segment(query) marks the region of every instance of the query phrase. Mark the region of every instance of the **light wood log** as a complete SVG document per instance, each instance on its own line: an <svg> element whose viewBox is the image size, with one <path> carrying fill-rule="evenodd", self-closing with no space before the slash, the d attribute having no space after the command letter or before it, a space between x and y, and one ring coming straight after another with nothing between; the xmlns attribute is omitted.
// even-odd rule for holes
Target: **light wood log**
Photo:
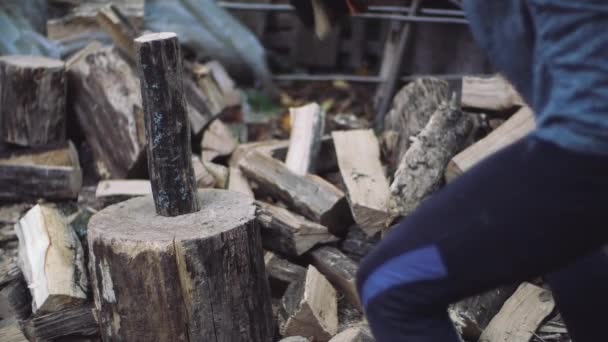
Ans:
<svg viewBox="0 0 608 342"><path fill-rule="evenodd" d="M449 99L449 90L448 83L442 80L431 78L418 79L402 88L394 97L392 108L385 117L385 126L382 138L388 161L388 168L389 174L393 174L397 168L404 155L410 146L411 142L411 138L417 136L427 124L432 114L436 111L440 104Z"/></svg>
<svg viewBox="0 0 608 342"><path fill-rule="evenodd" d="M336 289L340 292L356 307L362 309L356 286L356 274L359 266L351 259L335 247L327 246L323 246L310 252L312 263L329 281Z"/></svg>
<svg viewBox="0 0 608 342"><path fill-rule="evenodd" d="M285 203L291 210L327 227L332 234L339 236L344 234L347 227L353 222L344 193L326 181L314 175L300 176L290 171L282 162L254 150L247 154L245 158L240 161L240 168L247 177L258 184L258 189Z"/></svg>
<svg viewBox="0 0 608 342"><path fill-rule="evenodd" d="M310 221L299 215L293 213L283 208L259 201L256 202L259 209L257 218L262 228L262 241L265 249L295 257L303 254L318 244L326 243L335 241L338 239L331 234L325 226Z"/></svg>
<svg viewBox="0 0 608 342"><path fill-rule="evenodd" d="M120 10L119 7L113 4L109 4L99 9L96 15L97 22L103 30L107 32L111 37L114 43L128 58L131 62L135 62L136 51L133 40L139 35L137 30Z"/></svg>
<svg viewBox="0 0 608 342"><path fill-rule="evenodd" d="M391 211L404 216L410 214L427 197L439 188L443 181L443 176L450 160L457 152L461 150L465 141L473 127L473 119L458 109L454 99L448 103L444 103L438 107L425 127L415 139L413 143L404 156L395 175L395 179L391 185Z"/></svg>
<svg viewBox="0 0 608 342"><path fill-rule="evenodd" d="M214 176L210 173L201 160L196 156L192 156L192 162L196 183L198 188L213 188L216 184L216 180Z"/></svg>
<svg viewBox="0 0 608 342"><path fill-rule="evenodd" d="M311 340L307 338L300 336L290 336L280 340L279 342L310 342Z"/></svg>
<svg viewBox="0 0 608 342"><path fill-rule="evenodd" d="M214 187L220 189L226 189L228 185L229 177L229 169L222 165L207 161L204 161L203 165L208 173L212 175L215 181L214 183Z"/></svg>
<svg viewBox="0 0 608 342"><path fill-rule="evenodd" d="M103 180L98 183L95 195L98 199L106 197L121 196L125 196L130 197L150 195L152 193L150 181L146 180L136 180Z"/></svg>
<svg viewBox="0 0 608 342"><path fill-rule="evenodd" d="M51 199L73 199L77 198L82 185L82 173L77 151L72 143L68 142L58 145L16 152L0 158L0 199L8 200L23 199L36 199L40 198Z"/></svg>
<svg viewBox="0 0 608 342"><path fill-rule="evenodd" d="M237 167L229 167L229 177L228 190L238 192L244 194L250 198L254 198L253 190L239 168Z"/></svg>
<svg viewBox="0 0 608 342"><path fill-rule="evenodd" d="M146 144L144 118L139 80L134 73L129 65L117 52L114 48L103 47L98 44L92 44L74 56L67 62L71 104L85 136L91 147L97 164L101 164L108 171L111 178L119 178L136 177L142 174L141 169L145 170L144 150Z"/></svg>
<svg viewBox="0 0 608 342"><path fill-rule="evenodd" d="M36 205L14 226L19 239L19 264L32 296L33 313L54 312L73 305L80 305L87 299L88 285L87 274L84 263L84 254L80 241L73 230L67 223L65 218L55 207L44 205Z"/></svg>
<svg viewBox="0 0 608 342"><path fill-rule="evenodd" d="M82 339L86 336L97 336L99 332L99 327L94 313L94 309L90 303L84 305L67 308L60 311L44 314L37 314L27 320L23 323L23 329L26 336L35 341L56 341L63 337L73 336L77 336Z"/></svg>
<svg viewBox="0 0 608 342"><path fill-rule="evenodd" d="M265 267L273 297L282 297L287 287L294 282L303 280L306 274L306 268L300 266L280 257L274 253L266 251L264 257Z"/></svg>
<svg viewBox="0 0 608 342"><path fill-rule="evenodd" d="M479 342L528 342L532 337L541 324L553 311L555 307L555 303L550 292L529 283L523 283L517 290L512 297L508 299L498 314L491 321L480 337Z"/></svg>
<svg viewBox="0 0 608 342"><path fill-rule="evenodd" d="M481 161L499 150L515 142L530 133L535 127L535 119L532 110L528 107L523 107L509 119L485 137L463 151L454 156L448 165L445 174L446 181L449 182L468 170Z"/></svg>
<svg viewBox="0 0 608 342"><path fill-rule="evenodd" d="M367 234L371 236L385 228L389 221L388 205L391 194L388 181L385 176L380 160L380 153L378 140L372 130L352 130L350 131L333 131L332 135L342 178L348 191L348 199L355 222Z"/></svg>
<svg viewBox="0 0 608 342"><path fill-rule="evenodd" d="M296 174L301 175L305 175L309 173L314 173L316 169L316 162L319 156L321 141L325 127L325 113L317 103L313 103L300 107L290 108L291 130L290 143L285 162L286 167Z"/></svg>
<svg viewBox="0 0 608 342"><path fill-rule="evenodd" d="M315 341L328 341L337 333L338 325L336 292L332 286L318 270L313 266L309 266L304 281L296 282L289 286L283 298L280 313L281 326L280 331L283 336L303 336L312 338Z"/></svg>
<svg viewBox="0 0 608 342"><path fill-rule="evenodd" d="M226 108L242 104L242 99L240 94L236 87L235 82L229 75L225 68L217 61L210 61L204 64L194 64L192 70L201 90L208 94L208 100L213 114L218 113Z"/></svg>
<svg viewBox="0 0 608 342"><path fill-rule="evenodd" d="M199 191L200 211L175 217L156 216L153 199L149 196L136 198L107 208L96 214L89 223L88 236L92 284L103 340L111 341L271 341L274 333L271 306L259 231L255 222L255 208L251 200L238 193L211 189Z"/></svg>
<svg viewBox="0 0 608 342"><path fill-rule="evenodd" d="M362 325L357 325L359 326L354 326L346 329L337 335L332 338L329 342L376 342L368 326Z"/></svg>
<svg viewBox="0 0 608 342"><path fill-rule="evenodd" d="M462 97L461 104L463 108L473 108L488 111L502 112L511 110L514 108L524 106L525 102L509 82L500 75L495 75L492 77L479 77L469 76L463 78L462 93Z"/></svg>
<svg viewBox="0 0 608 342"><path fill-rule="evenodd" d="M215 120L204 133L201 143L202 152L204 160L211 160L205 157L205 155L210 152L215 152L213 156L228 156L237 148L238 144L234 136L225 124L218 120Z"/></svg>
<svg viewBox="0 0 608 342"><path fill-rule="evenodd" d="M182 60L180 48L176 33L152 33L141 36L135 40L138 68L141 80L141 92L145 114L145 128L147 140L148 167L157 213L164 216L176 216L191 213L199 210L191 153L190 131L182 80Z"/></svg>
<svg viewBox="0 0 608 342"><path fill-rule="evenodd" d="M0 61L0 141L26 146L37 146L66 141L66 103L67 85L65 71L65 65L63 61L37 56L1 56Z"/></svg>

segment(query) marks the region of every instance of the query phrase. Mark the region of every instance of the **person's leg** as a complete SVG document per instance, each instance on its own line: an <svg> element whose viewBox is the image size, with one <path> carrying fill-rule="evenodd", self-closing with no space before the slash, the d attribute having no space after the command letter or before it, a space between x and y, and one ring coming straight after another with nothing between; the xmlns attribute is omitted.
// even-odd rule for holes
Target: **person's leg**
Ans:
<svg viewBox="0 0 608 342"><path fill-rule="evenodd" d="M560 270L550 274L546 277L550 285L559 310L569 329L570 336L576 341L591 341L605 333L606 316L605 311L608 306L608 251L602 249L579 259Z"/></svg>
<svg viewBox="0 0 608 342"><path fill-rule="evenodd" d="M528 137L487 159L421 204L420 208L394 228L361 264L357 282L362 302L373 332L379 341L449 342L458 340L446 313L448 304L491 288L555 271L574 259L597 249L608 240L606 200L608 196L608 158L573 153L537 139ZM601 336L588 341L601 341Z"/></svg>

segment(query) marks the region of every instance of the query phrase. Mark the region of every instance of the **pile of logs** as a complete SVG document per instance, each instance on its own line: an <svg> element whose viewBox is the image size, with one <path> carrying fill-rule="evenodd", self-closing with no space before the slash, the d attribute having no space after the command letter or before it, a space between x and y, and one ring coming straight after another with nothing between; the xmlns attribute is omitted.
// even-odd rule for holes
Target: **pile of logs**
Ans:
<svg viewBox="0 0 608 342"><path fill-rule="evenodd" d="M175 34L146 35L134 41L140 29L109 7L82 21L70 22L108 30L116 46L92 43L66 61L24 56L0 56L0 200L24 205L0 206L0 247L18 245L19 257L0 254L0 341L105 340L234 340L244 336L256 341L374 341L354 285L359 263L397 221L410 215L423 200L497 150L521 138L535 127L531 110L502 77L465 77L459 97L446 81L422 78L407 85L396 95L380 136L368 128L329 131L328 116L316 102L290 109L290 139L240 143L219 116L245 101L220 62L182 62ZM454 304L448 311L464 341L530 341L533 336L565 335L559 321L541 327L556 307L550 292L535 282L507 286ZM159 310L147 313L138 305L144 302ZM86 172L97 175L87 182Z"/></svg>

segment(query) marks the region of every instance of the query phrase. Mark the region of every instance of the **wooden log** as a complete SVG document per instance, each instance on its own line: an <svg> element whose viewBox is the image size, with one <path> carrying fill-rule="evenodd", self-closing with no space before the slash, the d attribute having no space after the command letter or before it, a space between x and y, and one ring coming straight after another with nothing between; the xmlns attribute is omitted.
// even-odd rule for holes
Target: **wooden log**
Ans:
<svg viewBox="0 0 608 342"><path fill-rule="evenodd" d="M483 331L488 325L493 317L498 313L505 302L516 290L516 286L507 286L491 290L485 293L467 298L450 306L448 310L450 316L460 336L467 341L477 341Z"/></svg>
<svg viewBox="0 0 608 342"><path fill-rule="evenodd" d="M373 236L368 236L361 228L356 225L352 225L348 230L346 237L341 242L339 246L340 249L343 253L356 262L360 262L376 245L380 239L380 233Z"/></svg>
<svg viewBox="0 0 608 342"><path fill-rule="evenodd" d="M384 132L382 138L388 161L389 174L393 174L411 144L411 138L419 134L427 124L431 116L437 109L440 104L448 99L449 93L448 82L433 78L418 79L404 87L395 95L392 108L385 117Z"/></svg>
<svg viewBox="0 0 608 342"><path fill-rule="evenodd" d="M352 130L350 131L333 131L332 135L342 178L348 191L348 199L354 219L360 228L370 236L385 228L389 223L388 203L391 195L388 181L385 176L380 159L380 152L378 140L372 130Z"/></svg>
<svg viewBox="0 0 608 342"><path fill-rule="evenodd" d="M203 129L208 123L208 121L212 119L212 114L209 108L210 108L207 97L189 77L185 77L183 81L184 92L188 102L188 111L191 129L194 137L199 137Z"/></svg>
<svg viewBox="0 0 608 342"><path fill-rule="evenodd" d="M17 199L31 200L40 198L51 199L73 199L77 198L82 185L82 173L76 149L71 142L58 145L15 152L11 155L0 157L0 199L13 201Z"/></svg>
<svg viewBox="0 0 608 342"><path fill-rule="evenodd" d="M294 282L301 281L306 276L306 268L300 266L280 257L273 253L266 251L264 257L265 267L273 297L282 297L285 291L290 284Z"/></svg>
<svg viewBox="0 0 608 342"><path fill-rule="evenodd" d="M113 48L103 47L97 44L92 44L73 57L67 62L71 104L85 136L91 147L96 163L107 169L111 178L119 178L136 177L145 164L144 155L146 140L140 86L138 79L127 62Z"/></svg>
<svg viewBox="0 0 608 342"><path fill-rule="evenodd" d="M259 209L257 218L262 230L262 242L265 249L293 257L300 256L318 244L332 242L338 239L328 231L328 228L320 224L312 222L299 215L293 213L286 209L259 201L256 202Z"/></svg>
<svg viewBox="0 0 608 342"><path fill-rule="evenodd" d="M136 39L137 62L141 81L141 91L145 115L146 136L148 140L147 150L148 160L148 167L157 213L164 216L176 216L191 213L199 210L191 156L190 131L182 80L182 59L179 43L175 33L150 33Z"/></svg>
<svg viewBox="0 0 608 342"><path fill-rule="evenodd" d="M535 119L532 110L528 107L523 107L505 122L485 137L463 151L454 156L448 165L445 174L446 181L450 182L471 168L479 162L499 150L515 142L530 133L535 127Z"/></svg>
<svg viewBox="0 0 608 342"><path fill-rule="evenodd" d="M0 329L0 341L7 342L28 342L28 340L22 332L20 328L19 323L15 320L11 320L10 322L6 322Z"/></svg>
<svg viewBox="0 0 608 342"><path fill-rule="evenodd" d="M238 192L243 194L251 198L254 198L253 190L239 168L237 167L229 167L229 175L228 190Z"/></svg>
<svg viewBox="0 0 608 342"><path fill-rule="evenodd" d="M18 276L14 279L6 284L0 291L0 301L5 301L8 305L9 313L18 320L22 321L30 317L32 313L32 298L26 282L21 272L19 272Z"/></svg>
<svg viewBox="0 0 608 342"><path fill-rule="evenodd" d="M37 56L1 56L0 61L0 140L23 146L37 146L66 141L66 103L67 85L65 71L65 65L63 61Z"/></svg>
<svg viewBox="0 0 608 342"><path fill-rule="evenodd" d="M213 156L228 156L238 147L238 143L232 133L225 124L218 120L215 120L204 133L201 143L203 158L204 160L212 160L204 157L208 152L215 152Z"/></svg>
<svg viewBox="0 0 608 342"><path fill-rule="evenodd" d="M280 161L256 151L251 151L240 161L240 167L247 178L257 183L260 190L284 202L291 210L327 227L332 234L339 236L343 234L352 221L352 219L344 193L339 190L329 183L314 175L300 176L292 172Z"/></svg>
<svg viewBox="0 0 608 342"><path fill-rule="evenodd" d="M215 187L216 183L216 178L210 173L201 160L196 156L192 156L192 162L197 188L211 188Z"/></svg>
<svg viewBox="0 0 608 342"><path fill-rule="evenodd" d="M344 330L340 333L332 338L329 342L376 342L368 326L363 325L359 325L348 328Z"/></svg>
<svg viewBox="0 0 608 342"><path fill-rule="evenodd" d="M305 175L309 173L314 173L316 169L316 162L319 155L320 147L325 125L325 113L318 104L313 103L300 107L290 108L291 126L291 130L290 143L285 163L288 169L299 175Z"/></svg>
<svg viewBox="0 0 608 342"><path fill-rule="evenodd" d="M404 216L410 214L425 198L433 193L442 184L445 171L450 159L460 150L473 127L473 119L458 109L454 99L448 103L444 103L438 107L425 127L417 137L404 156L395 175L395 179L391 185L391 211Z"/></svg>
<svg viewBox="0 0 608 342"><path fill-rule="evenodd" d="M356 286L356 275L358 268L356 263L337 248L329 246L324 246L311 251L310 255L312 259L312 263L329 281L337 290L341 293L356 307L362 309L359 299L358 292Z"/></svg>
<svg viewBox="0 0 608 342"><path fill-rule="evenodd" d="M480 337L479 342L528 342L533 336L535 332L543 321L552 313L555 307L555 303L550 292L544 289L528 283L523 283L512 296L504 305L500 311L491 321Z"/></svg>
<svg viewBox="0 0 608 342"><path fill-rule="evenodd" d="M280 331L282 336L304 336L312 338L315 341L328 341L337 333L338 325L336 292L332 286L314 266L309 266L304 281L296 282L292 283L287 290L283 298L279 319L281 323Z"/></svg>
<svg viewBox="0 0 608 342"><path fill-rule="evenodd" d="M280 340L279 342L310 342L310 339L300 336L290 336Z"/></svg>
<svg viewBox="0 0 608 342"><path fill-rule="evenodd" d="M195 64L192 69L199 86L208 96L208 100L210 104L210 108L214 108L213 113L216 114L229 107L240 105L242 101L240 93L237 89L234 81L229 75L225 68L217 61L212 60L204 64Z"/></svg>
<svg viewBox="0 0 608 342"><path fill-rule="evenodd" d="M60 311L44 314L37 314L27 320L23 323L23 329L26 336L35 341L54 341L63 337L74 336L84 337L87 336L97 336L99 332L99 327L94 312L94 308L89 304L67 308Z"/></svg>
<svg viewBox="0 0 608 342"><path fill-rule="evenodd" d="M214 187L220 189L226 189L228 185L229 179L229 169L222 165L211 162L203 162L203 165L208 173L213 176L214 180Z"/></svg>
<svg viewBox="0 0 608 342"><path fill-rule="evenodd" d="M19 239L19 264L32 296L33 313L55 312L70 306L82 304L87 299L88 285L87 274L84 263L84 254L80 242L73 229L69 226L61 213L55 207L44 205L36 205L14 226Z"/></svg>
<svg viewBox="0 0 608 342"><path fill-rule="evenodd" d="M500 75L495 75L492 77L476 77L472 76L464 77L462 83L462 100L461 104L463 108L470 108L479 109L485 111L503 112L511 110L517 107L525 106L525 102L509 82Z"/></svg>
<svg viewBox="0 0 608 342"><path fill-rule="evenodd" d="M191 214L172 217L154 215L155 209L151 196L135 198L100 211L90 220L88 236L94 294L103 339L115 341L271 341L274 333L269 291L265 274L260 235L255 220L255 210L251 200L237 193L211 189L198 192L202 210Z"/></svg>
<svg viewBox="0 0 608 342"><path fill-rule="evenodd" d="M122 196L130 197L150 195L152 193L150 181L146 180L136 180L103 180L98 183L95 194L96 198L100 199L105 197Z"/></svg>
<svg viewBox="0 0 608 342"><path fill-rule="evenodd" d="M101 28L109 34L117 48L119 48L128 58L131 62L135 62L136 50L135 52L134 39L139 35L138 31L124 15L116 5L112 4L108 4L98 10L96 17L97 21Z"/></svg>

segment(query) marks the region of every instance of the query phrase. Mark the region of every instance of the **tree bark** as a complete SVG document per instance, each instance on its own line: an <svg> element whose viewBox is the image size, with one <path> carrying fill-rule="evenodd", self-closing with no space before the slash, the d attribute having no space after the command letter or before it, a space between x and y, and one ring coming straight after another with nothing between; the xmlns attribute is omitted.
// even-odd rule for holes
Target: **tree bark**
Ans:
<svg viewBox="0 0 608 342"><path fill-rule="evenodd" d="M66 141L66 102L67 86L64 61L35 56L2 56L0 60L0 140L23 146L37 146Z"/></svg>
<svg viewBox="0 0 608 342"><path fill-rule="evenodd" d="M163 216L176 216L191 213L199 210L196 185L191 156L190 131L182 80L182 56L177 36L173 33L152 33L141 36L135 40L138 68L141 80L141 91L145 116L146 135L148 142L147 149L149 174L157 213Z"/></svg>
<svg viewBox="0 0 608 342"><path fill-rule="evenodd" d="M174 217L156 216L152 196L140 197L103 209L90 220L88 235L92 283L103 341L271 341L274 333L271 306L258 227L255 223L255 209L251 201L241 194L218 190L205 190L198 192L202 210L191 214Z"/></svg>

